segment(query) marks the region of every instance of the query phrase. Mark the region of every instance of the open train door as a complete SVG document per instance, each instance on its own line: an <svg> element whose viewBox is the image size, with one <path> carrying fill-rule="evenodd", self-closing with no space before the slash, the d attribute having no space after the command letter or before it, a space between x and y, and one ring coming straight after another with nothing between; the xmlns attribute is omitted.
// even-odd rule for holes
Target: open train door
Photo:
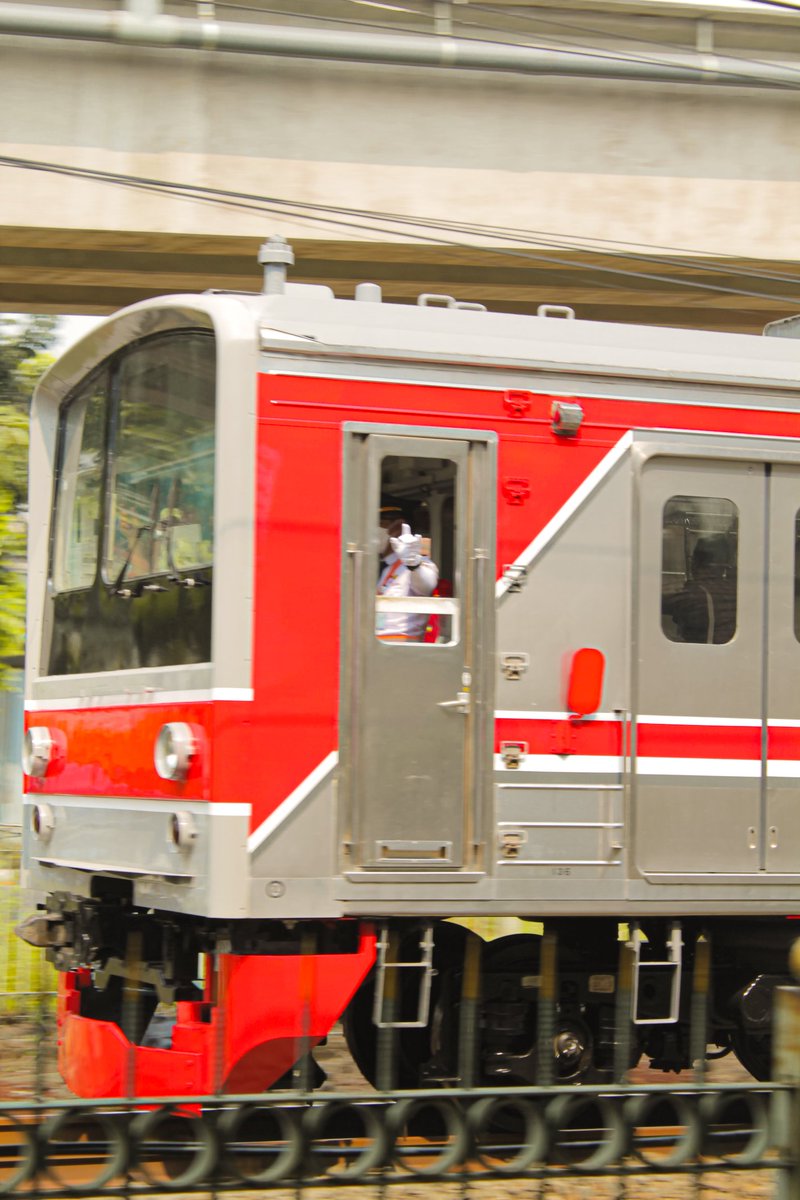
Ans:
<svg viewBox="0 0 800 1200"><path fill-rule="evenodd" d="M492 756L496 435L486 432L348 424L344 432L343 599L339 785L343 871L462 872L482 869ZM423 548L438 568L439 583L433 596L376 595L381 574L380 509L392 510L424 539Z"/></svg>

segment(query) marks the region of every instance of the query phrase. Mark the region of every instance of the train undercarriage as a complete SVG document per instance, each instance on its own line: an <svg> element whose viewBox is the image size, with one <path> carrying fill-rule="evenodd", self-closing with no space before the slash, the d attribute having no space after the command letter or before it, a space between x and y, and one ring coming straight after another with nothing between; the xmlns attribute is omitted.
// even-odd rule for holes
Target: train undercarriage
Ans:
<svg viewBox="0 0 800 1200"><path fill-rule="evenodd" d="M56 895L20 928L21 937L47 949L48 957L63 973L59 1007L61 1071L78 1095L122 1094L131 1088L130 1055L137 1055L136 1094L261 1091L301 1080L312 1088L324 1079L311 1054L339 1018L354 1062L368 1081L381 1087L482 1086L607 1082L640 1061L665 1072L681 1072L704 1052L711 1059L732 1053L758 1079L770 1078L772 992L789 980L786 963L795 928L786 919L649 919L629 926L610 919L556 919L487 942L467 923L394 919L373 927L354 920L323 922L216 922L136 910L118 893L107 891L88 901ZM99 1078L95 1070L98 1035L107 1066Z"/></svg>

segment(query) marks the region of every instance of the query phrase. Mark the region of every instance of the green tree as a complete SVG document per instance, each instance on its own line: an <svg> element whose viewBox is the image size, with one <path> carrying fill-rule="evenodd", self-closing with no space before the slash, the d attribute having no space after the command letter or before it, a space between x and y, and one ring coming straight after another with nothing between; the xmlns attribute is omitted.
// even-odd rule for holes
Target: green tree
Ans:
<svg viewBox="0 0 800 1200"><path fill-rule="evenodd" d="M53 360L47 350L54 340L58 318L37 315L22 323L0 319L0 689L8 685L9 668L21 658L24 650L25 620L25 576L26 538L25 508L28 494L27 465L29 407L36 381Z"/></svg>

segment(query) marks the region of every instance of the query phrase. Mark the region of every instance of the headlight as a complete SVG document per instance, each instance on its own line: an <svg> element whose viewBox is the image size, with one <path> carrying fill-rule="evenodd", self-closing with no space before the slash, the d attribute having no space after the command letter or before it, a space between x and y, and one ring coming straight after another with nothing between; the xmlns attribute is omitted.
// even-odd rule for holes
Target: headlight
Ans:
<svg viewBox="0 0 800 1200"><path fill-rule="evenodd" d="M186 778L193 760L198 752L198 740L192 728L187 723L177 722L164 725L160 731L155 744L154 757L155 766L158 774L161 778L172 781L181 781Z"/></svg>
<svg viewBox="0 0 800 1200"><path fill-rule="evenodd" d="M28 776L38 778L44 777L54 757L55 749L55 743L50 731L47 727L40 727L32 726L25 732L22 756L22 765L24 773Z"/></svg>

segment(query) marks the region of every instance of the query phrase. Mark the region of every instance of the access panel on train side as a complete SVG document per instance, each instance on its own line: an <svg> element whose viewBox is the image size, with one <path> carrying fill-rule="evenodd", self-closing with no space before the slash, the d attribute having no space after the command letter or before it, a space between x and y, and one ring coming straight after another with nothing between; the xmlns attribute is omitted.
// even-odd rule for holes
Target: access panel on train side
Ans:
<svg viewBox="0 0 800 1200"><path fill-rule="evenodd" d="M456 430L350 425L345 427L342 661L339 791L343 871L481 871L490 793L493 706L495 486L495 435ZM416 551L409 569L387 538L415 538Z"/></svg>

